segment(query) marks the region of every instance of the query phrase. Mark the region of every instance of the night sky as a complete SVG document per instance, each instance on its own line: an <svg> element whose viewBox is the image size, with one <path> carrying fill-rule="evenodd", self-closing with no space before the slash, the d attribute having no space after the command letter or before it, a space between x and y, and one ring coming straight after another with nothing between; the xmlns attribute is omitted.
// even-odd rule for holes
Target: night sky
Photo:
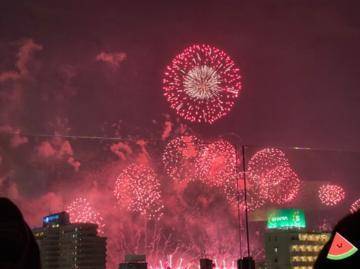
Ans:
<svg viewBox="0 0 360 269"><path fill-rule="evenodd" d="M9 1L2 3L1 30L1 71L13 70L17 45L23 38L30 38L43 47L30 63L33 80L26 90L29 95L21 121L31 133L42 133L46 131L42 123L50 121L56 116L64 115L68 118L72 134L99 135L99 125L106 121L123 120L135 126L149 124L152 119L159 119L164 114L173 114L162 95L161 84L162 72L173 57L188 45L195 43L206 43L214 45L226 51L240 67L243 78L243 91L238 103L227 117L211 126L192 126L204 133L218 134L234 132L241 136L246 144L302 145L313 147L356 150L360 148L358 137L360 130L358 119L360 94L358 90L360 65L357 52L360 45L358 7L357 1L235 1L144 1L140 2L110 1L104 3L97 1L62 1L57 3L45 1ZM126 58L115 70L103 63L95 61L95 56L102 52L126 54ZM49 94L45 102L39 98L45 91ZM73 89L63 92L66 83Z"/></svg>
<svg viewBox="0 0 360 269"><path fill-rule="evenodd" d="M194 202L202 186L182 187L171 185L161 169L161 154L167 142L181 134L193 134L210 140L222 136L230 136L239 144L249 145L246 159L265 145L283 147L292 167L302 179L310 181L297 202L316 215L319 208L328 214L327 209L319 205L314 209L319 182L337 182L346 189L347 196L343 206L334 209L339 217L359 195L358 169L360 160L360 90L360 22L358 1L94 1L17 1L1 1L0 37L0 194L14 199L20 206L32 226L38 225L42 215L51 210L61 210L78 194L84 195L92 202L99 205L105 220L116 220L114 213L105 211L113 204L112 190L115 178L129 162L149 162L161 178L166 205L176 208L162 224L167 230L171 223L180 229L183 225L174 221L174 215L193 215L184 204L201 204L211 214L220 214L225 203L209 190L200 201ZM240 68L242 79L242 92L230 113L213 124L194 124L180 118L170 107L163 95L162 78L166 67L176 55L191 44L211 44L225 51ZM110 245L113 265L118 261L118 245L112 241ZM115 235L124 227L108 227L108 236ZM198 235L195 218L187 231ZM170 189L174 191L181 204L170 199ZM305 147L313 150L294 150L294 146ZM225 211L225 219L232 219L232 213ZM179 232L185 239L191 237ZM106 191L111 195L102 196Z"/></svg>

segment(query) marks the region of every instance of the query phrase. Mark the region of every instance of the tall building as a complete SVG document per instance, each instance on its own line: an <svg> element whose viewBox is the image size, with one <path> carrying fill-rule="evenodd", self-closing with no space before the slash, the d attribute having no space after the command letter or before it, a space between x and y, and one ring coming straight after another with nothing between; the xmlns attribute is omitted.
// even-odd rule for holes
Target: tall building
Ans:
<svg viewBox="0 0 360 269"><path fill-rule="evenodd" d="M307 231L305 217L303 211L296 209L283 209L271 211L268 217L268 229L265 234L265 242L266 268L273 269L312 269L318 255L321 249L330 238L330 234L321 232Z"/></svg>
<svg viewBox="0 0 360 269"><path fill-rule="evenodd" d="M106 238L98 236L97 231L97 225L89 223L70 223L69 216L65 211L57 214L50 215L43 218L43 227L33 229L33 232L39 245L43 269L105 269L106 259Z"/></svg>

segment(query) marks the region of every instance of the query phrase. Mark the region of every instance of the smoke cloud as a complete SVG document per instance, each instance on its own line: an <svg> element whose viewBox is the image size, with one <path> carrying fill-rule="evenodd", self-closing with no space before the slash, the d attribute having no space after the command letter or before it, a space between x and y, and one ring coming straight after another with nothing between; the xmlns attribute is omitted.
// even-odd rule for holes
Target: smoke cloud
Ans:
<svg viewBox="0 0 360 269"><path fill-rule="evenodd" d="M120 66L120 65L127 57L126 53L122 52L116 52L112 53L106 52L101 52L97 55L96 56L96 61L103 62L108 64L112 67L116 69Z"/></svg>

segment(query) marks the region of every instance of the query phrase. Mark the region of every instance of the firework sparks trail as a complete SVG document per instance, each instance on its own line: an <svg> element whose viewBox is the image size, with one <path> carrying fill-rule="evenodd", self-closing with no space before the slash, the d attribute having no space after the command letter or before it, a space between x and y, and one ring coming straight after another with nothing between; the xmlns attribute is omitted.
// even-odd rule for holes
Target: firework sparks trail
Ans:
<svg viewBox="0 0 360 269"><path fill-rule="evenodd" d="M136 212L147 217L149 219L159 219L162 214L163 205L161 200L160 185L159 181L154 171L149 166L141 164L133 164L126 167L117 178L115 183L114 194L120 206L124 207L131 212Z"/></svg>
<svg viewBox="0 0 360 269"><path fill-rule="evenodd" d="M174 263L173 259L174 261L173 255L168 255L166 259L161 259L156 263L154 265L150 265L150 269L189 269L194 268L192 269L197 269L200 267L199 264L199 260L197 259L189 261L188 262L185 258L181 257L177 260ZM235 261L233 260L230 262L225 259L220 259L214 258L214 269L235 269ZM220 262L217 261L219 260Z"/></svg>
<svg viewBox="0 0 360 269"><path fill-rule="evenodd" d="M318 191L318 196L322 204L323 204L327 206L334 206L338 204L344 200L345 198L345 192L343 188L340 186L331 184L321 185Z"/></svg>
<svg viewBox="0 0 360 269"><path fill-rule="evenodd" d="M80 197L78 198L77 198L66 207L66 212L68 212L70 216L70 219L71 223L94 223L98 225L98 232L103 235L105 226L103 217L93 208L86 198Z"/></svg>
<svg viewBox="0 0 360 269"><path fill-rule="evenodd" d="M358 212L356 211L360 210L360 198L358 199L351 204L350 208L350 212L353 213Z"/></svg>
<svg viewBox="0 0 360 269"><path fill-rule="evenodd" d="M163 80L163 86L164 94L171 107L183 118L192 122L207 123L212 123L224 116L230 111L239 95L241 88L240 76L239 71L232 59L224 52L216 48L209 45L192 45L174 58L171 63L166 69Z"/></svg>

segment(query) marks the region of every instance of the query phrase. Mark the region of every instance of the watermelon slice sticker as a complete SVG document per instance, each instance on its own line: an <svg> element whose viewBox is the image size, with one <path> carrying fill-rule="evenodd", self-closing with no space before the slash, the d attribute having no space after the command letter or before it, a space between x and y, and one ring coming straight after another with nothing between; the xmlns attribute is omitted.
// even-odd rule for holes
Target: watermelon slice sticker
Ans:
<svg viewBox="0 0 360 269"><path fill-rule="evenodd" d="M328 259L333 260L341 260L349 257L356 253L359 250L345 238L338 233L336 233L334 238L327 256Z"/></svg>

